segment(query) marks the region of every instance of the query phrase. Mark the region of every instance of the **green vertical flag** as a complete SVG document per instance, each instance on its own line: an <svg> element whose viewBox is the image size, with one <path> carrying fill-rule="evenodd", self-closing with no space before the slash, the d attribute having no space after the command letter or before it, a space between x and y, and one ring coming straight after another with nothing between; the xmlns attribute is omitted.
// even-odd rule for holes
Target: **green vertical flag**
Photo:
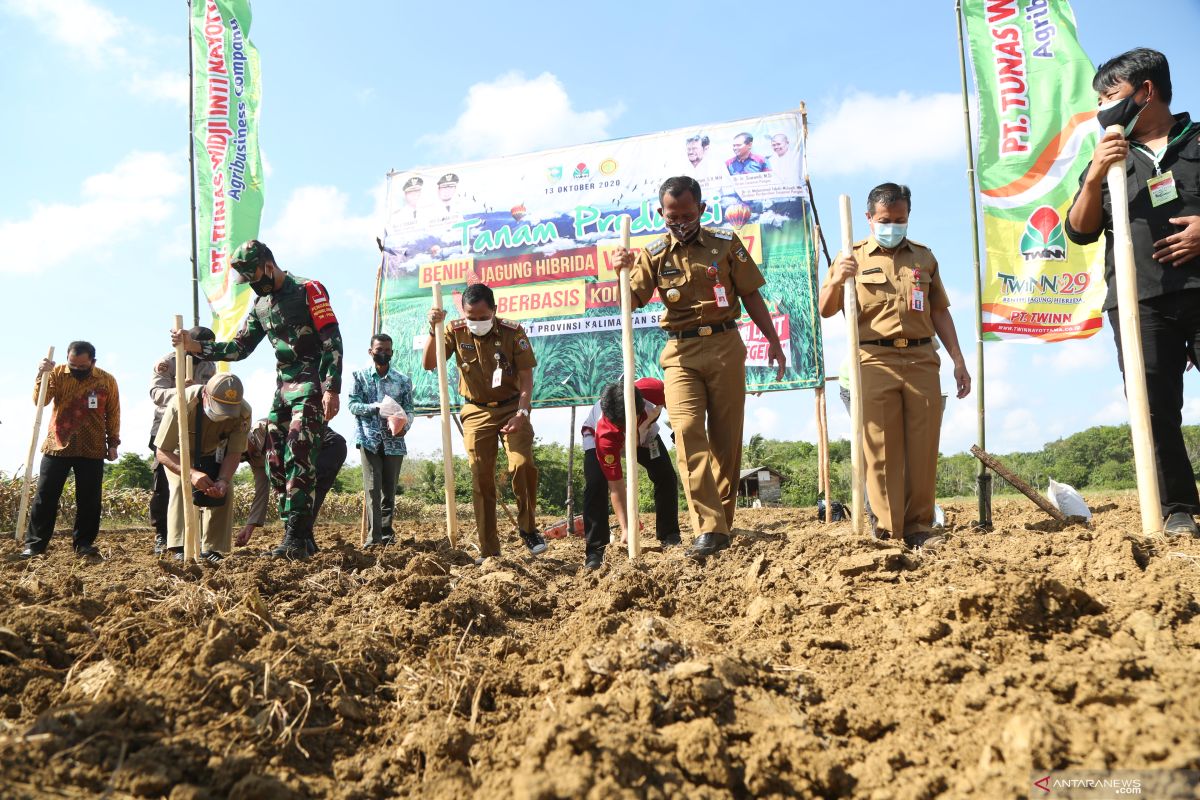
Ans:
<svg viewBox="0 0 1200 800"><path fill-rule="evenodd" d="M1095 121L1096 95L1091 86L1094 69L1078 41L1074 16L1067 0L964 0L963 6L979 103L978 175L984 213L986 267L982 298L984 340L1054 341L1092 336L1102 325L1101 308L1105 294L1102 247L1073 245L1064 234L1066 215L1078 185L1079 175L1089 162L1099 129Z"/></svg>
<svg viewBox="0 0 1200 800"><path fill-rule="evenodd" d="M260 68L257 52L250 40L251 10L248 0L191 0L191 20L193 128L196 192L197 265L199 282L211 308L214 330L219 340L233 336L249 309L252 297L248 287L233 283L227 259L239 243L258 236L263 202L263 182L259 143Z"/></svg>

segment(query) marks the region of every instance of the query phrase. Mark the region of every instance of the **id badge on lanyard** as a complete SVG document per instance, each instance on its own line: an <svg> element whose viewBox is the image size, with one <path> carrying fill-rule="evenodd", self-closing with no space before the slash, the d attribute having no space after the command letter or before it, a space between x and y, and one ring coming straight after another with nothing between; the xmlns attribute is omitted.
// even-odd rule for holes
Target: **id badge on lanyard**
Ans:
<svg viewBox="0 0 1200 800"><path fill-rule="evenodd" d="M491 388L500 388L503 378L503 368L500 363L501 355L497 353L493 355L497 363L492 377Z"/></svg>
<svg viewBox="0 0 1200 800"><path fill-rule="evenodd" d="M922 312L925 310L925 304L924 291L920 287L920 269L913 269L913 280L914 284L911 293L911 301L910 305L912 310Z"/></svg>

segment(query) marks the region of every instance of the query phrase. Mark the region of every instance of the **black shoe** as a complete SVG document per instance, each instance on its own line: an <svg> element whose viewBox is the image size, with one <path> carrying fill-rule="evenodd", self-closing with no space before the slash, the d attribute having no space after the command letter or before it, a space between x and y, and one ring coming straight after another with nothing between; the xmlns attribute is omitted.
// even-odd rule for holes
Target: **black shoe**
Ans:
<svg viewBox="0 0 1200 800"><path fill-rule="evenodd" d="M309 558L311 554L306 540L297 538L289 534L284 537L281 544L270 551L270 557L274 559L285 558L289 560L303 560Z"/></svg>
<svg viewBox="0 0 1200 800"><path fill-rule="evenodd" d="M604 555L603 551L588 553L586 557L584 566L587 571L594 571L600 569L603 565L604 559Z"/></svg>
<svg viewBox="0 0 1200 800"><path fill-rule="evenodd" d="M217 551L202 551L199 555L200 559L214 565L219 564L224 559L224 555Z"/></svg>
<svg viewBox="0 0 1200 800"><path fill-rule="evenodd" d="M166 547L164 553L168 554L175 562L181 562L184 560L183 547Z"/></svg>
<svg viewBox="0 0 1200 800"><path fill-rule="evenodd" d="M526 546L533 555L538 555L542 553L548 548L545 540L541 533L535 531L533 532L520 531L520 536Z"/></svg>
<svg viewBox="0 0 1200 800"><path fill-rule="evenodd" d="M154 550L154 555L160 557L167 548L167 535L166 531L156 531Z"/></svg>
<svg viewBox="0 0 1200 800"><path fill-rule="evenodd" d="M309 556L315 555L320 549L317 545L314 539L311 537L305 540L306 549Z"/></svg>
<svg viewBox="0 0 1200 800"><path fill-rule="evenodd" d="M40 550L30 546L26 546L21 552L18 557L21 559L30 559L34 557L44 555L44 550Z"/></svg>
<svg viewBox="0 0 1200 800"><path fill-rule="evenodd" d="M730 546L730 538L727 534L717 533L706 533L697 538L686 554L690 557L696 558L710 556Z"/></svg>
<svg viewBox="0 0 1200 800"><path fill-rule="evenodd" d="M665 549L669 547L678 546L682 544L680 533L676 533L667 535L658 539L661 545Z"/></svg>
<svg viewBox="0 0 1200 800"><path fill-rule="evenodd" d="M100 552L98 548L93 545L86 545L75 547L75 552L77 556L82 558L85 557L99 556Z"/></svg>
<svg viewBox="0 0 1200 800"><path fill-rule="evenodd" d="M1191 514L1184 512L1176 512L1169 515L1164 521L1164 533L1168 536L1196 536L1200 535L1196 523Z"/></svg>
<svg viewBox="0 0 1200 800"><path fill-rule="evenodd" d="M905 545L912 549L921 549L927 552L932 552L947 542L947 537L943 534L932 531L923 531L910 534L905 534L903 538Z"/></svg>

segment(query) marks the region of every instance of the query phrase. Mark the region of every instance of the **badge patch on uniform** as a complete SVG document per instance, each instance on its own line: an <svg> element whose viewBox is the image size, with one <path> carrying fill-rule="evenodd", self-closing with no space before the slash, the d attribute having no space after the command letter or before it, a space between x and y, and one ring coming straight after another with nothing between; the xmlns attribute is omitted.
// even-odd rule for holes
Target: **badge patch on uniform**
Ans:
<svg viewBox="0 0 1200 800"><path fill-rule="evenodd" d="M318 281L312 280L305 284L308 306L316 330L320 331L329 326L339 323L330 305L327 292L323 286Z"/></svg>
<svg viewBox="0 0 1200 800"><path fill-rule="evenodd" d="M735 253L735 255L740 262L746 262L750 259L744 247L739 247Z"/></svg>
<svg viewBox="0 0 1200 800"><path fill-rule="evenodd" d="M605 463L610 465L615 463L615 455L610 453L605 455L604 459Z"/></svg>
<svg viewBox="0 0 1200 800"><path fill-rule="evenodd" d="M707 267L706 272L707 276L711 279L716 279L719 271L717 265L714 264Z"/></svg>
<svg viewBox="0 0 1200 800"><path fill-rule="evenodd" d="M666 294L666 298L668 301L673 303L678 301L680 297L680 293L678 289L672 288L667 290Z"/></svg>
<svg viewBox="0 0 1200 800"><path fill-rule="evenodd" d="M522 338L518 341L518 345L520 349L524 351L529 349L529 343L527 339Z"/></svg>
<svg viewBox="0 0 1200 800"><path fill-rule="evenodd" d="M98 398L95 392L90 392L87 398L87 405L88 409L93 410L98 409Z"/></svg>

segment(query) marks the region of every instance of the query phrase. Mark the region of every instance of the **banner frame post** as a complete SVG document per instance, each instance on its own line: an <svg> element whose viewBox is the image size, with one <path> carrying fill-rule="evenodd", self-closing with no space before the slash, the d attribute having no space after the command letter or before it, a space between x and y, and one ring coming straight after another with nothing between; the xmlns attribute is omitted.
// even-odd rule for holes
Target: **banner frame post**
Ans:
<svg viewBox="0 0 1200 800"><path fill-rule="evenodd" d="M575 505L573 473L575 458L575 438L576 408L573 404L570 409L570 420L567 479L567 496L566 500L567 512L567 536L573 535L574 529Z"/></svg>
<svg viewBox="0 0 1200 800"><path fill-rule="evenodd" d="M1151 426L1144 356L1141 344L1140 318L1133 247L1130 224L1128 188L1126 180L1126 158L1108 167L1106 182L1110 192L1112 211L1113 249L1121 347L1123 359L1125 391L1127 399L1143 533L1148 536L1161 534L1163 530L1160 489ZM1106 133L1124 133L1122 126L1114 125L1106 129Z"/></svg>
<svg viewBox="0 0 1200 800"><path fill-rule="evenodd" d="M858 323L857 280L844 283L843 307L846 317L849 358L850 399L851 411L851 461L852 465L851 510L852 532L857 536L862 536L865 526L865 506L863 494L864 462L862 426L863 407L859 347L860 341ZM839 198L842 241L842 252L849 255L853 248L853 232L850 197L842 193Z"/></svg>
<svg viewBox="0 0 1200 800"><path fill-rule="evenodd" d="M632 311L632 294L629 268L620 271L620 284L622 328L623 384L625 419L626 495L625 500L628 533L627 546L628 555L631 560L636 558L641 554L640 525L638 510L638 467L637 456L638 436L637 413L635 395L636 368L634 347ZM624 250L629 250L631 221L629 215L621 215L621 245Z"/></svg>
<svg viewBox="0 0 1200 800"><path fill-rule="evenodd" d="M457 513L451 432L447 358L443 342L444 321L435 324L431 333L434 338L434 347L437 357L437 368L441 424L443 460L444 494L446 509L446 526L448 539L453 550L458 548L458 534L459 522ZM434 281L431 286L433 297L433 309L442 311L443 303L441 281Z"/></svg>
<svg viewBox="0 0 1200 800"><path fill-rule="evenodd" d="M970 205L975 307L976 361L977 438L979 448L986 450L985 357L983 336L982 295L983 286L980 250L977 194L966 67L965 44L963 30L966 23L962 11L962 0L956 0L955 8L956 14L962 101L967 165L967 176ZM992 477L984 463L979 461L976 475L978 507L977 527L989 531L993 525L991 491Z"/></svg>
<svg viewBox="0 0 1200 800"><path fill-rule="evenodd" d="M16 528L14 534L15 541L21 542L28 514L33 464L48 390L49 376L48 372L44 372L40 377L39 388L31 439L25 466ZM48 350L46 359L52 361L56 347L52 346Z"/></svg>

